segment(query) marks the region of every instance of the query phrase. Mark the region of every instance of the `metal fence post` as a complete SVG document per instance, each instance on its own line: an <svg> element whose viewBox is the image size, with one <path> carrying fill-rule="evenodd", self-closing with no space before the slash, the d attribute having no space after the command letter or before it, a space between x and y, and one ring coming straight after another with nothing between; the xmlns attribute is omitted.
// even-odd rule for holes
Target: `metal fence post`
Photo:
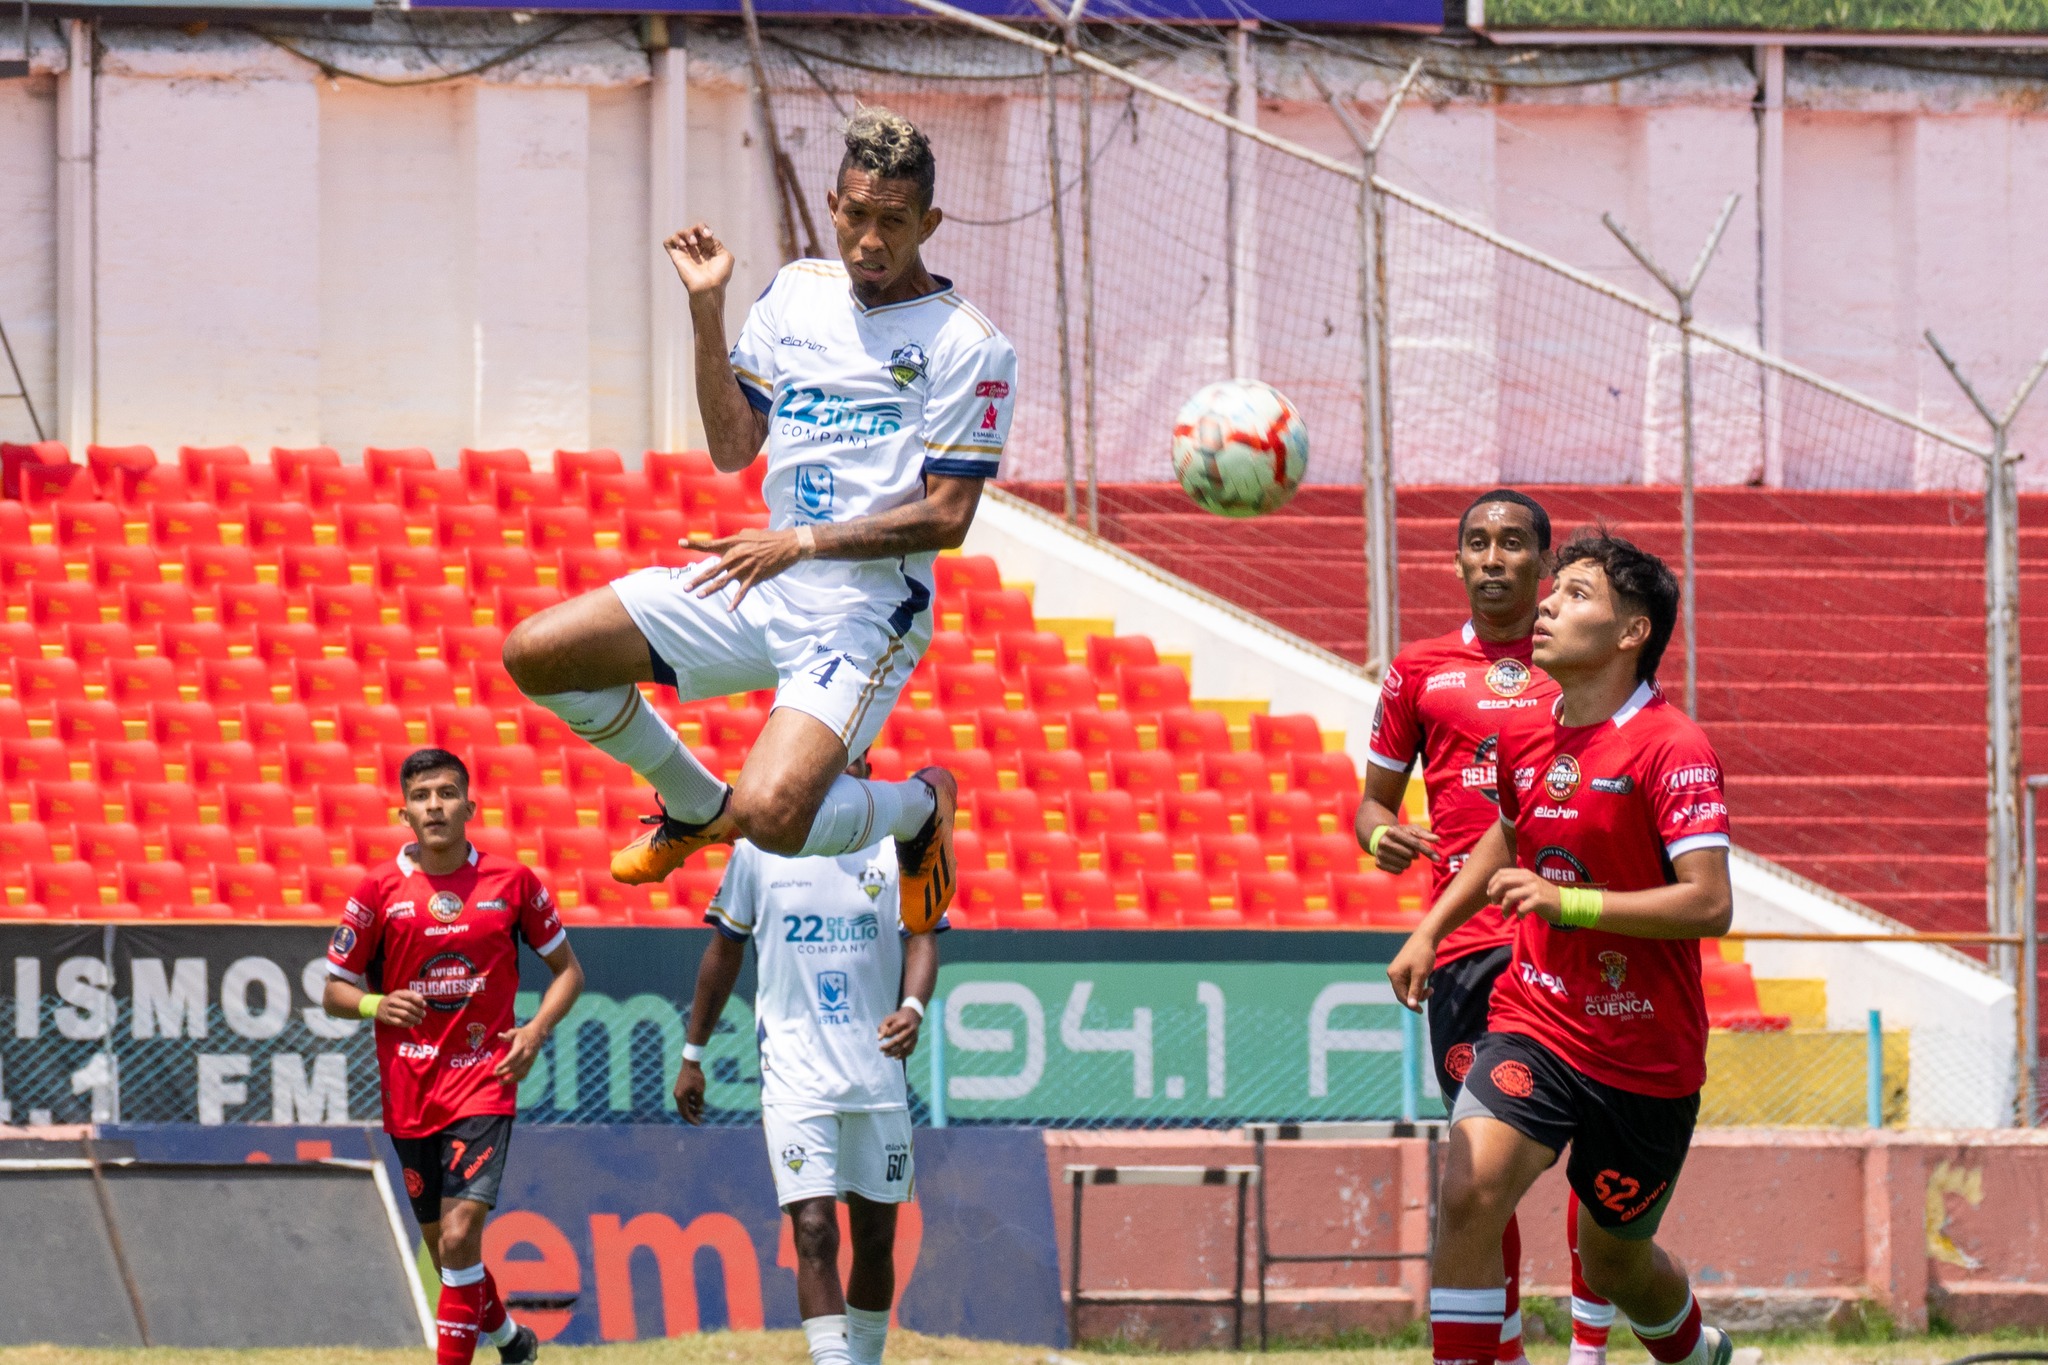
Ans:
<svg viewBox="0 0 2048 1365"><path fill-rule="evenodd" d="M1697 668L1695 519L1695 432L1691 334L1695 293L1741 198L1739 194L1731 193L1683 285L1665 272L1608 213L1601 220L1639 262L1671 294L1678 308L1681 373L1682 453L1681 462L1682 578L1681 620L1685 658L1685 705L1687 714L1697 716Z"/></svg>
<svg viewBox="0 0 2048 1365"><path fill-rule="evenodd" d="M1043 95L1046 108L1046 140L1050 195L1050 221L1052 238L1059 361L1064 515L1072 523L1077 515L1074 418L1072 388L1072 365L1067 278L1054 57L1048 53L1043 59Z"/></svg>
<svg viewBox="0 0 2048 1365"><path fill-rule="evenodd" d="M1883 1039L1881 1010L1871 1009L1868 1013L1868 1031L1866 1069L1866 1104L1867 1126L1873 1129L1883 1128Z"/></svg>
<svg viewBox="0 0 2048 1365"><path fill-rule="evenodd" d="M2039 1036L2040 1032L2039 983L2039 922L2037 849L2038 791L2048 784L2048 774L2029 775L2023 787L2023 895L2021 905L2021 958L2018 1002L2020 1072L2021 1124L2030 1127L2037 1125L2041 1116Z"/></svg>

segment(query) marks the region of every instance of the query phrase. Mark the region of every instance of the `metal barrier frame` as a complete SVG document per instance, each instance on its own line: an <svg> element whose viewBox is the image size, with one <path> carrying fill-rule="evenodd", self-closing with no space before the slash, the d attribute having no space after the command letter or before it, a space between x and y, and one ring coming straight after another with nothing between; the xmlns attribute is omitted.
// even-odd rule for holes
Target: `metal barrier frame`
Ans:
<svg viewBox="0 0 2048 1365"><path fill-rule="evenodd" d="M1072 1190L1068 1308L1068 1344L1078 1341L1079 1312L1083 1303L1209 1306L1221 1302L1231 1304L1233 1315L1232 1349L1242 1347L1245 1298L1247 1186L1263 1182L1260 1166L1121 1166L1067 1165L1063 1173ZM1136 1290L1084 1292L1081 1287L1081 1263L1084 1192L1088 1185L1219 1187L1233 1184L1236 1188L1234 1289L1221 1300L1214 1291L1186 1291Z"/></svg>

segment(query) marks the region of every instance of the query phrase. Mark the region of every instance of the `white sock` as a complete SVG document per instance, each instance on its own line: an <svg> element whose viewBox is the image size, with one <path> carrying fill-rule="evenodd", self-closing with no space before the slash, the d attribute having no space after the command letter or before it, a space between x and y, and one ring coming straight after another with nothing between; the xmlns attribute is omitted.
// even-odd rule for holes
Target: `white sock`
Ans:
<svg viewBox="0 0 2048 1365"><path fill-rule="evenodd" d="M1572 1315L1575 1320L1595 1328L1611 1328L1616 1320L1617 1309L1611 1303L1591 1301L1574 1296L1572 1300Z"/></svg>
<svg viewBox="0 0 2048 1365"><path fill-rule="evenodd" d="M653 785L670 817L687 824L701 824L715 817L726 797L726 784L697 761L666 721L645 702L637 687L625 685L594 692L575 691L532 696L528 699L559 716L575 734L647 779Z"/></svg>
<svg viewBox="0 0 2048 1365"><path fill-rule="evenodd" d="M499 1328L494 1332L479 1329L479 1336L481 1341L494 1347L502 1347L510 1343L517 1331L517 1324L508 1312Z"/></svg>
<svg viewBox="0 0 2048 1365"><path fill-rule="evenodd" d="M889 1326L890 1313L886 1310L866 1310L849 1305L847 1310L848 1344L854 1365L881 1365Z"/></svg>
<svg viewBox="0 0 2048 1365"><path fill-rule="evenodd" d="M804 1318L802 1325L808 1341L813 1365L852 1365L847 1338L847 1317L843 1314Z"/></svg>
<svg viewBox="0 0 2048 1365"><path fill-rule="evenodd" d="M833 782L820 806L800 856L834 856L863 849L885 837L913 838L930 818L936 803L931 788L918 778L897 782L879 782L842 775Z"/></svg>

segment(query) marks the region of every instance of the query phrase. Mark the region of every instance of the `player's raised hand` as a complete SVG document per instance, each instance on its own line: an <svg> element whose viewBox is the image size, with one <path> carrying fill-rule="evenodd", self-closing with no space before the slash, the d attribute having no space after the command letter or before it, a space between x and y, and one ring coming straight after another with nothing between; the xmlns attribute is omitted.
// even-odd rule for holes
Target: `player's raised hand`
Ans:
<svg viewBox="0 0 2048 1365"><path fill-rule="evenodd" d="M706 1086L706 1077L699 1063L685 1060L681 1065L673 1092L677 1110L680 1116L693 1125L702 1124Z"/></svg>
<svg viewBox="0 0 2048 1365"><path fill-rule="evenodd" d="M1418 931L1404 945L1388 968L1388 976L1398 1003L1418 1012L1432 992L1428 982L1435 963L1435 944Z"/></svg>
<svg viewBox="0 0 2048 1365"><path fill-rule="evenodd" d="M722 290L730 280L735 262L733 255L717 238L705 223L701 222L668 237L662 244L690 295L700 295Z"/></svg>
<svg viewBox="0 0 2048 1365"><path fill-rule="evenodd" d="M538 1056L545 1038L541 1031L532 1023L502 1032L497 1035L498 1040L509 1044L506 1054L493 1069L493 1077L504 1083L516 1085L525 1079Z"/></svg>
<svg viewBox="0 0 2048 1365"><path fill-rule="evenodd" d="M1516 918L1533 914L1553 924L1557 923L1561 905L1559 888L1536 873L1524 868L1504 868L1489 879L1487 891L1489 901L1501 906L1505 914Z"/></svg>
<svg viewBox="0 0 2048 1365"><path fill-rule="evenodd" d="M409 1029L423 1022L426 1016L426 1003L423 996L411 990L400 989L388 993L378 1005L376 1021L389 1027Z"/></svg>
<svg viewBox="0 0 2048 1365"><path fill-rule="evenodd" d="M883 1020L878 1030L878 1038L883 1054L893 1059L904 1060L911 1056L919 1040L922 1018L915 1010L900 1008Z"/></svg>
<svg viewBox="0 0 2048 1365"><path fill-rule="evenodd" d="M1429 829L1407 824L1392 824L1384 827L1375 856L1376 865L1381 871L1397 875L1403 872L1419 857L1438 863L1443 862L1443 855L1437 850L1438 836Z"/></svg>
<svg viewBox="0 0 2048 1365"><path fill-rule="evenodd" d="M733 583L740 589L727 607L734 612L752 587L780 574L806 556L797 531L748 528L735 535L717 538L704 542L689 541L690 547L709 551L716 558L703 564L697 575L686 584L686 591L694 591L698 598L710 597Z"/></svg>

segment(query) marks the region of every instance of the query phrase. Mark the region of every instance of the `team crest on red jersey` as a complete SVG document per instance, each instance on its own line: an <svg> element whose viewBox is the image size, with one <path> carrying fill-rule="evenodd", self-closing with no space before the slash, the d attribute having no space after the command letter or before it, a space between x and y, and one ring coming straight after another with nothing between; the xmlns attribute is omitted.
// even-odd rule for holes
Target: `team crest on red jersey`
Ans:
<svg viewBox="0 0 2048 1365"><path fill-rule="evenodd" d="M1488 686L1496 695L1507 698L1518 696L1529 687L1532 677L1530 666L1514 658L1502 658L1493 662L1485 674L1485 680Z"/></svg>
<svg viewBox="0 0 2048 1365"><path fill-rule="evenodd" d="M1462 1083L1469 1074L1474 1063L1475 1054L1473 1046L1468 1043L1455 1044L1445 1055L1445 1070L1453 1081Z"/></svg>
<svg viewBox="0 0 2048 1365"><path fill-rule="evenodd" d="M1600 964L1603 979L1610 989L1620 990L1626 980L1628 971L1626 955L1612 950L1600 952L1598 960Z"/></svg>
<svg viewBox="0 0 2048 1365"><path fill-rule="evenodd" d="M482 1049L488 1036L488 1027L481 1023L473 1022L467 1025L467 1034L470 1051L474 1052Z"/></svg>
<svg viewBox="0 0 2048 1365"><path fill-rule="evenodd" d="M462 898L448 891L438 891L429 899L427 907L432 916L441 923L452 923L461 916L463 906Z"/></svg>
<svg viewBox="0 0 2048 1365"><path fill-rule="evenodd" d="M1581 771L1577 761L1571 754L1560 754L1554 758L1543 779L1546 792L1553 800L1562 802L1569 799L1577 790L1581 781Z"/></svg>

